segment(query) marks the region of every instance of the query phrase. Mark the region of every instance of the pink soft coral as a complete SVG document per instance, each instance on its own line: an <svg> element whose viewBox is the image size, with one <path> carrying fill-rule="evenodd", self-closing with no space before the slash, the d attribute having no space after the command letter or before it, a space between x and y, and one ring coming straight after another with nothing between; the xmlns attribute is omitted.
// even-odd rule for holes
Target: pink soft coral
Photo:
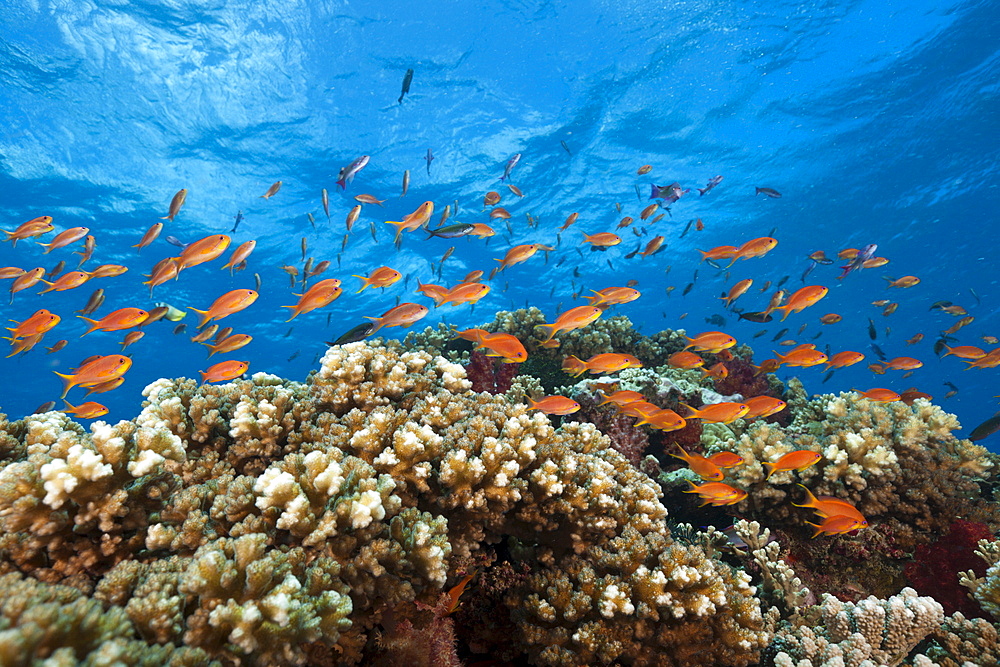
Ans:
<svg viewBox="0 0 1000 667"><path fill-rule="evenodd" d="M907 565L904 571L910 586L922 595L933 596L944 608L947 615L960 610L967 618L983 617L983 612L977 603L967 595L968 590L959 584L959 573L972 569L978 578L985 576L986 564L974 552L980 539L994 538L986 523L959 519L951 523L948 534L929 545L918 545L912 562Z"/></svg>

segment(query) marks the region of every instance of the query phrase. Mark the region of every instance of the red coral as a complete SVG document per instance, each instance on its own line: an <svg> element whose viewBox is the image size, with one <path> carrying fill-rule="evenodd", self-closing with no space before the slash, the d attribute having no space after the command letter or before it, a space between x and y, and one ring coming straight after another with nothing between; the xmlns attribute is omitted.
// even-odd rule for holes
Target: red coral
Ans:
<svg viewBox="0 0 1000 667"><path fill-rule="evenodd" d="M960 610L968 618L983 617L983 612L978 603L967 595L969 590L959 584L959 573L972 569L978 577L984 577L987 568L986 563L974 553L980 539L994 537L985 523L959 519L951 524L948 534L929 545L917 546L913 561L907 565L904 571L910 586L921 594L934 597L944 608L946 615Z"/></svg>
<svg viewBox="0 0 1000 667"><path fill-rule="evenodd" d="M572 418L592 423L603 433L611 439L612 447L627 458L635 466L639 466L643 453L649 445L649 437L642 427L634 427L635 418L619 413L610 405L598 407L596 399L585 396L578 397L581 408Z"/></svg>
<svg viewBox="0 0 1000 667"><path fill-rule="evenodd" d="M518 364L501 362L479 351L473 351L470 356L470 362L464 367L468 378L472 384L472 390L478 392L487 392L493 394L503 393L510 389L513 379L518 373Z"/></svg>

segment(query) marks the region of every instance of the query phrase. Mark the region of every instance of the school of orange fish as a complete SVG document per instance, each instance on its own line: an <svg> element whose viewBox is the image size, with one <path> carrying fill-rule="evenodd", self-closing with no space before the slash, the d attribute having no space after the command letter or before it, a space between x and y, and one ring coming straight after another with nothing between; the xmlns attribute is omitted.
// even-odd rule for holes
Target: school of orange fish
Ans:
<svg viewBox="0 0 1000 667"><path fill-rule="evenodd" d="M177 321L183 314L165 303L147 311L137 307L118 308L97 319L90 318L104 303L103 289L97 289L77 315L89 325L83 333L127 331L118 354L88 356L67 373L55 373L64 381L62 400L75 387L87 388L87 396L120 388L133 361L122 352L145 336L141 328L162 319ZM682 429L691 418L712 424L767 417L786 408L784 401L766 396L749 397L741 403L726 402L695 408L685 405L686 416L650 403L638 392L620 390L604 395L602 403L636 419L635 425L666 431ZM124 265L104 264L88 271L82 267L90 261L98 241L85 226L65 229L43 246L46 254L83 242L76 270L63 273L67 262L61 260L55 269L0 267L0 280L11 280L10 299L42 283L47 286L38 293L73 290L91 281L124 275L129 269ZM209 347L209 355L234 352L250 344L253 336L210 324L251 306L257 300L261 282L257 275L257 289L236 289L220 295L206 310L189 308L199 315L198 332L191 340ZM542 327L546 334L537 344L549 348L559 347L558 334L583 328L597 320L607 308L636 301L642 295L631 284L591 290L587 305L570 308ZM699 371L705 376L724 380L735 337L719 331L708 331L688 339L684 350L669 357L670 366ZM717 506L741 502L747 493L721 482L724 469L744 463L739 455L723 451L708 458L682 450L678 456L706 483L690 487L707 504ZM766 322L779 312L782 320L817 304L829 291L824 285L807 285L788 295L778 286L764 311L745 314L732 305L752 287L753 279L739 280L722 298L724 307L751 321ZM213 234L184 246L178 255L156 262L144 282L152 298L155 287L179 278L182 271L216 260L230 247L230 235ZM324 274L331 262L306 259L306 241L302 241L303 268L283 266L294 286L300 275L303 292L290 308L289 321L330 305L342 294L340 279L325 278L306 288L307 280ZM432 238L491 237L495 232L487 223L447 223L453 208L446 206L436 229L430 226L435 204L427 200L400 221L385 221L394 227L397 249L404 233L424 229ZM780 342L793 348L757 365L757 373L773 372L782 366L842 368L864 361L865 355L848 349L828 356L811 343L797 344L792 340ZM850 504L835 498L816 497L807 489L807 503L823 521L816 526L816 535L846 533L867 526L867 521ZM452 287L417 282L417 292L433 301L433 306L475 304L492 291L478 269ZM503 364L527 361L528 351L515 336L473 328L454 332ZM43 308L10 328L11 356L31 352L61 321L61 317ZM770 236L701 251L701 260L721 269L769 253L779 242ZM561 366L569 376L602 375L642 366L640 359L628 354L606 353L585 360L569 355ZM371 319L360 338L389 327L408 327L429 314L429 306L406 301ZM661 220L671 204L687 192L675 183L667 187L653 186L654 201L637 216L647 227ZM1000 366L1000 346L988 351L972 345L942 346L975 370ZM554 247L538 243L513 245L491 271L487 280L541 252L552 252L562 239L558 236ZM41 237L56 230L51 216L41 215L4 234L15 248L18 242ZM820 453L800 449L767 464L769 477L776 472L803 469L820 461ZM249 371L248 361L224 360L200 372L203 383L229 381ZM849 263L844 272L883 266L890 260L872 255L875 245L863 250L848 248L837 255ZM359 291L391 287L404 277L400 272L383 265L364 275L352 275L362 281ZM581 408L575 400L557 395L530 401L530 408L551 415L570 415ZM874 387L858 394L875 402L911 401L928 395L913 388L902 393ZM897 357L870 364L873 373L910 372L923 364L913 357ZM491 221L504 220L510 233L510 211L499 205L503 195L492 189L482 199ZM221 269L244 271L257 243L252 239L238 246ZM93 400L74 405L66 401L65 412L90 420L108 414L108 408ZM584 233L582 242L599 251L620 244L623 238L612 232ZM361 193L345 219L350 234L365 204L382 206L385 199ZM961 319L941 335L950 336L973 320L962 307L945 301L934 306ZM663 249L665 237L660 234L625 257L650 257ZM163 219L173 223L187 200L186 188L175 194ZM342 170L338 185L344 188L369 161L366 155ZM156 221L133 247L140 251L158 239L165 223ZM913 275L887 280L890 288L907 289L921 282ZM884 299L873 302L889 316L899 304ZM699 351L717 355L722 360L707 369ZM808 256L816 265L833 263L821 250ZM818 319L825 325L841 321L841 315L829 312ZM267 200L279 193L282 182L276 182L260 197ZM574 211L556 232L566 231L580 216ZM704 196L723 179L719 175L698 191ZM320 201L329 220L330 197L324 188ZM756 188L756 193L779 199L782 195L770 188ZM504 184L518 200L525 194L511 182ZM520 155L511 159L501 181L507 180ZM616 228L630 227L636 219L625 215ZM52 354L66 346L66 338L46 349ZM404 173L401 197L407 195L409 171ZM644 164L636 173L646 175L653 167ZM924 337L919 333L906 342L914 345ZM987 343L997 345L996 337L983 336ZM528 224L533 228L539 223L528 214ZM699 217L695 230L705 228ZM54 409L54 401L41 407Z"/></svg>

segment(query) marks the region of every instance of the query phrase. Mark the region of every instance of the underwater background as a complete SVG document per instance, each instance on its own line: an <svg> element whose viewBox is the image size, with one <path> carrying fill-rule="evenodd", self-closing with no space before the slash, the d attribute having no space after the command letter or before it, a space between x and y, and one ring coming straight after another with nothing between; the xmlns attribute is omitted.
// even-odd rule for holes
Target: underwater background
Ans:
<svg viewBox="0 0 1000 667"><path fill-rule="evenodd" d="M575 304L571 296L637 279L642 299L616 308L646 334L666 328L725 331L754 346L758 363L785 339L862 352L868 359L823 383L820 369L781 369L778 376L801 376L809 392L916 387L958 416L966 432L996 412L996 369L968 370L956 357L937 358L932 345L958 318L929 307L946 299L976 318L949 343L989 348L979 337L1000 334L993 217L998 207L997 33L1000 14L992 3L528 2L470 3L204 2L128 3L67 1L8 3L0 10L2 87L0 152L3 230L40 215L52 215L57 230L86 225L98 243L87 269L103 263L125 264L128 274L41 296L34 287L2 306L5 319L23 320L42 306L64 318L44 342L70 341L60 353L33 352L0 361L0 373L18 382L0 390L0 406L13 417L59 397L61 373L90 355L116 352L124 332L88 334L73 314L98 286L107 292L96 318L118 307L152 308L154 302L204 309L224 291L263 284L257 303L223 322L255 338L241 353L251 370L302 379L331 339L401 301L430 302L414 292L416 280L452 285L473 269L488 272L514 243L556 244L557 229L572 211L581 215L552 252L501 273L479 305L434 309L417 327L444 321L462 328L488 322L496 310L533 305L551 317ZM890 264L837 279L837 265L816 267L807 281L831 288L825 300L781 324L738 321L717 298L740 278L756 281L736 305L747 311L763 311L770 294L757 291L766 280L795 290L817 249L827 254L871 243ZM137 413L141 388L158 377L197 376L207 366L204 348L189 342L194 322L182 336L161 320L129 351L134 364L121 388L101 396L113 420ZM185 242L230 230L238 211L244 214L230 249L252 238L258 243L243 273L219 271L224 259L194 268L149 293L141 282L157 260L180 252L164 240L170 234ZM308 240L307 256L332 262L326 274L343 280L344 294L328 308L284 322L295 299L282 265L302 267L301 238ZM496 237L444 239L408 232L397 252L387 220L399 220L424 200L459 206L449 221L494 223ZM697 250L741 242L773 232L779 246L765 257L737 263L729 272L701 263ZM0 265L51 269L62 258L73 269L81 243L51 252L24 241L0 247ZM654 226L638 222L651 186L676 182L691 190ZM913 356L925 364L909 378L872 375L873 341L888 357ZM189 191L183 209L148 249L132 248L182 187ZM355 295L357 278L386 263L411 280ZM620 231L624 242L604 252L589 252L580 232ZM361 192L387 200L382 208L367 204L344 247L345 218ZM343 192L334 182L340 169L362 154L372 161ZM511 230L483 210L483 195L499 188ZM518 199L497 180L514 153L523 155L510 179L525 195ZM623 256L659 233L666 248L649 258ZM916 287L889 290L883 277L919 276ZM431 269L451 245L456 247L437 282ZM889 317L870 303L881 298L900 303ZM725 180L702 198L694 191L718 174ZM411 90L397 103L406 69L413 69ZM754 187L774 187L781 200L754 194ZM329 221L320 204L324 187L331 193ZM403 171L411 171L409 194L400 198ZM279 179L284 184L272 199L259 197ZM826 312L844 316L836 325L819 324ZM631 228L615 230L625 214L638 220ZM705 230L681 233L697 217Z"/></svg>
<svg viewBox="0 0 1000 667"><path fill-rule="evenodd" d="M994 3L530 2L24 2L0 6L0 265L0 311L9 322L11 351L0 355L0 665L289 665L787 667L1000 666L1000 323L995 221L1000 130L1000 13ZM87 323L131 307L151 316L141 327L108 320L104 332ZM225 331L198 344L199 318ZM219 309L225 293L248 300Z"/></svg>

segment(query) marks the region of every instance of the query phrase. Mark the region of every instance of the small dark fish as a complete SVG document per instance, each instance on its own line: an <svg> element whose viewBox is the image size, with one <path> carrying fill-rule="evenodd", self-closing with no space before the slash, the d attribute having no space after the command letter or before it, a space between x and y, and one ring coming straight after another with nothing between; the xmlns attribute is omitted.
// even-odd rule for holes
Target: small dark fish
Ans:
<svg viewBox="0 0 1000 667"><path fill-rule="evenodd" d="M711 315L713 316L705 318L706 323L716 326L725 326L726 322L725 318L718 314Z"/></svg>
<svg viewBox="0 0 1000 667"><path fill-rule="evenodd" d="M167 242L180 248L184 249L191 244L184 243L174 236L168 235L166 238Z"/></svg>
<svg viewBox="0 0 1000 667"><path fill-rule="evenodd" d="M689 220L684 230L679 237L679 238L683 238L688 232L695 221L694 219L690 220Z"/></svg>
<svg viewBox="0 0 1000 667"><path fill-rule="evenodd" d="M639 244L635 250L625 255L626 260L627 259L631 259L636 256L641 249L643 244Z"/></svg>
<svg viewBox="0 0 1000 667"><path fill-rule="evenodd" d="M800 281L804 283L807 277L813 270L817 266L818 262L811 262L805 270L801 276Z"/></svg>
<svg viewBox="0 0 1000 667"><path fill-rule="evenodd" d="M974 429L968 437L969 440L974 441L981 440L1000 430L1000 412L985 421Z"/></svg>
<svg viewBox="0 0 1000 667"><path fill-rule="evenodd" d="M413 76L414 70L412 69L408 69L405 74L402 82L402 86L401 93L398 99L398 104L401 104L404 96L409 92Z"/></svg>
<svg viewBox="0 0 1000 667"><path fill-rule="evenodd" d="M300 245L301 245L302 256L302 260L305 260L308 248L308 242L306 237L302 237Z"/></svg>
<svg viewBox="0 0 1000 667"><path fill-rule="evenodd" d="M374 222L370 222L370 230L372 238L375 243L378 243L378 240L376 232L376 227ZM339 265L339 255L338 257L338 267Z"/></svg>
<svg viewBox="0 0 1000 667"><path fill-rule="evenodd" d="M954 305L952 304L954 303L944 300L934 302L928 310L941 309Z"/></svg>
<svg viewBox="0 0 1000 667"><path fill-rule="evenodd" d="M801 335L808 325L808 323L803 323L798 330L796 335Z"/></svg>
<svg viewBox="0 0 1000 667"><path fill-rule="evenodd" d="M701 196L703 196L709 192L720 183L722 182L724 176L718 175L709 180L705 188L699 188L698 190Z"/></svg>
<svg viewBox="0 0 1000 667"><path fill-rule="evenodd" d="M767 187L755 187L755 195L760 194L764 194L769 197L774 198L780 198L783 196L779 192L771 188Z"/></svg>
<svg viewBox="0 0 1000 667"><path fill-rule="evenodd" d="M873 320L869 318L868 333L870 340L876 340L877 336L877 331Z"/></svg>
<svg viewBox="0 0 1000 667"><path fill-rule="evenodd" d="M327 189L323 188L321 192L321 198L324 211L329 222L330 218L329 207L329 198Z"/></svg>
<svg viewBox="0 0 1000 667"><path fill-rule="evenodd" d="M298 357L300 353L300 350L296 350L292 355L290 355L286 361L291 361Z"/></svg>
<svg viewBox="0 0 1000 667"><path fill-rule="evenodd" d="M953 391L958 392L959 390L957 386L950 382L947 381L943 383L943 384L948 387Z"/></svg>
<svg viewBox="0 0 1000 667"><path fill-rule="evenodd" d="M887 358L885 354L878 345L874 344L869 345L871 349L879 359L881 361L886 361Z"/></svg>
<svg viewBox="0 0 1000 667"><path fill-rule="evenodd" d="M231 233L235 233L239 225L244 219L244 217L240 209L235 217L235 222L234 226L230 232Z"/></svg>
<svg viewBox="0 0 1000 667"><path fill-rule="evenodd" d="M84 316L89 315L96 311L103 303L105 299L103 288L99 288L92 293L83 309L75 311Z"/></svg>
<svg viewBox="0 0 1000 667"><path fill-rule="evenodd" d="M640 189L638 185L634 186L637 197L637 198L641 203L642 201L642 197Z"/></svg>
<svg viewBox="0 0 1000 667"><path fill-rule="evenodd" d="M751 321L757 323L766 323L773 320L773 316L770 314L763 311L758 312L738 312L738 319Z"/></svg>
<svg viewBox="0 0 1000 667"><path fill-rule="evenodd" d="M776 342L780 339L784 337L784 335L790 330L787 328L785 328L781 330L772 338L772 342Z"/></svg>
<svg viewBox="0 0 1000 667"><path fill-rule="evenodd" d="M754 339L758 338L766 334L768 330L767 329L763 329L754 333L752 337Z"/></svg>
<svg viewBox="0 0 1000 667"><path fill-rule="evenodd" d="M293 327L290 327L290 328L283 337L284 338L286 338L290 336L294 329L294 325Z"/></svg>
<svg viewBox="0 0 1000 667"><path fill-rule="evenodd" d="M48 401L39 406L32 414L39 414L49 412L53 410L56 405L55 401Z"/></svg>
<svg viewBox="0 0 1000 667"><path fill-rule="evenodd" d="M341 345L360 341L367 337L372 331L375 325L372 321L357 325L344 333L332 342L327 342L327 346Z"/></svg>
<svg viewBox="0 0 1000 667"><path fill-rule="evenodd" d="M182 334L186 331L186 323L181 323L176 326L173 330L173 334L177 335Z"/></svg>
<svg viewBox="0 0 1000 667"><path fill-rule="evenodd" d="M46 276L46 279L52 281L57 275L61 274L66 264L65 260L60 260Z"/></svg>
<svg viewBox="0 0 1000 667"><path fill-rule="evenodd" d="M255 290L259 293L261 286L261 279L259 273L255 273L254 275L255 281Z"/></svg>
<svg viewBox="0 0 1000 667"><path fill-rule="evenodd" d="M439 227L436 229L424 229L428 234L427 238L436 237L450 239L465 236L474 231L475 226L468 223L455 223L455 224Z"/></svg>
<svg viewBox="0 0 1000 667"><path fill-rule="evenodd" d="M780 279L778 283L775 285L776 289L780 289L788 280L789 279L789 275L785 275L784 277Z"/></svg>
<svg viewBox="0 0 1000 667"><path fill-rule="evenodd" d="M682 292L682 296L686 296L692 290L694 286L694 282L692 282L685 286L685 287L683 291Z"/></svg>
<svg viewBox="0 0 1000 667"><path fill-rule="evenodd" d="M833 377L834 372L835 371L831 370L824 375L822 382L821 380L821 384L825 383L830 379Z"/></svg>
<svg viewBox="0 0 1000 667"><path fill-rule="evenodd" d="M563 139L560 143L563 149L572 157L572 153L570 149L564 140Z"/></svg>
<svg viewBox="0 0 1000 667"><path fill-rule="evenodd" d="M505 182L510 175L515 166L516 166L521 158L521 153L516 153L509 159L505 167L504 173L500 178L501 182Z"/></svg>
<svg viewBox="0 0 1000 667"><path fill-rule="evenodd" d="M981 305L981 301L979 296L973 288L968 289L974 298L975 298L977 305Z"/></svg>
<svg viewBox="0 0 1000 667"><path fill-rule="evenodd" d="M430 148L428 148L425 158L426 162L426 168L428 176L430 175L431 162L435 159Z"/></svg>

